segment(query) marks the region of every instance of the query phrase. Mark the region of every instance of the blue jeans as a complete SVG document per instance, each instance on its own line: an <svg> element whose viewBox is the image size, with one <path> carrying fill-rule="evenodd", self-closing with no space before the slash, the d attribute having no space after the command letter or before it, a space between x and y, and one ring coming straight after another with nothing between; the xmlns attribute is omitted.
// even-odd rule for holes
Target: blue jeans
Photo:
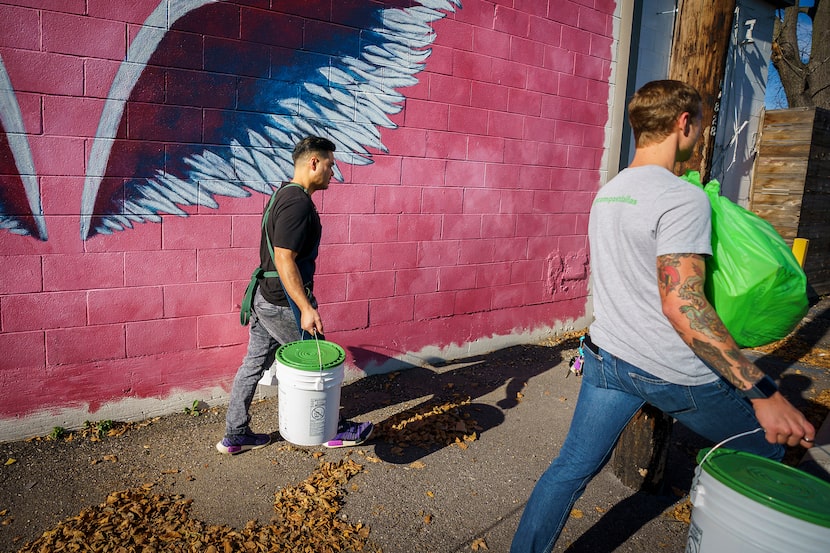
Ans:
<svg viewBox="0 0 830 553"><path fill-rule="evenodd" d="M235 376L230 396L226 420L226 436L245 434L250 431L249 426L250 418L249 409L256 391L257 384L265 371L273 364L276 351L280 345L299 340L300 336L296 319L290 307L282 307L274 305L264 299L258 289L253 299L249 329L249 341L246 355Z"/></svg>
<svg viewBox="0 0 830 553"><path fill-rule="evenodd" d="M576 501L583 493L588 483L610 459L614 447L627 423L646 402L666 413L702 437L716 443L741 433L760 428L751 404L722 378L708 384L694 386L676 385L655 377L599 348L596 353L585 347L584 369L580 392L568 434L557 457L536 483L526 506L511 546L511 553L550 552L555 544ZM766 441L762 431L729 442L729 448L749 452L777 460L783 459L784 447Z"/></svg>

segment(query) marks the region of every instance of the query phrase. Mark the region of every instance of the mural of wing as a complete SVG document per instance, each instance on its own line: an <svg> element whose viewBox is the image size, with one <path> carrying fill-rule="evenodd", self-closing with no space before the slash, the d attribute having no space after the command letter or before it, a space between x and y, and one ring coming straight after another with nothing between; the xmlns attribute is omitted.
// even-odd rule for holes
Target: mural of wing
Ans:
<svg viewBox="0 0 830 553"><path fill-rule="evenodd" d="M47 233L41 205L39 184L35 171L30 147L24 127L22 114L2 58L0 58L0 142L0 229L19 235L35 235L42 240L47 240Z"/></svg>
<svg viewBox="0 0 830 553"><path fill-rule="evenodd" d="M337 144L336 159L357 166L372 163L370 148L386 151L380 137L380 128L395 128L389 116L401 111L404 98L399 89L416 84L436 37L430 25L461 6L461 0L429 0L350 3L349 22L329 22L322 16L319 29L314 29L315 20L279 12L288 6L307 14L327 14L331 9L331 0L302 0L274 3L272 10L262 9L242 27L250 34L238 41L240 9L245 6L212 0L162 0L136 36L114 80L90 153L81 206L81 239L133 227L134 223L159 221L162 214L187 215L184 206L218 207L218 196L247 197L252 191L267 194L293 174L290 152L297 141L308 134L327 136Z"/></svg>

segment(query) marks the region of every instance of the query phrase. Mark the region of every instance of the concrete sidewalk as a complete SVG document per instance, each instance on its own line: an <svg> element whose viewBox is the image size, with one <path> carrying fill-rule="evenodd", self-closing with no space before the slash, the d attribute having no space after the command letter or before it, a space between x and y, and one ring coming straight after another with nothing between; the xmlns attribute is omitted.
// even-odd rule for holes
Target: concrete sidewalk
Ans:
<svg viewBox="0 0 830 553"><path fill-rule="evenodd" d="M817 301L809 310L796 330L788 340L782 351L774 351L767 355L751 351L746 354L775 379L781 379L782 392L801 408L809 407L809 402L803 402L810 396L803 393L805 387L810 386L813 391L827 389L827 386L816 388L813 384L801 381L800 375L809 374L818 382L824 382L826 373L830 372L830 296ZM830 482L830 414L826 414L823 421L816 425L817 432L814 447L806 451L797 467ZM791 362L785 359L797 356L803 356L814 363L811 365ZM815 371L816 367L824 367L823 371ZM802 404L796 403L801 398Z"/></svg>
<svg viewBox="0 0 830 553"><path fill-rule="evenodd" d="M830 298L825 298L812 307L805 318L798 333L812 349L830 350ZM830 481L830 414L828 414L823 423L817 430L814 447L808 450L798 466L800 469L826 480Z"/></svg>
<svg viewBox="0 0 830 553"><path fill-rule="evenodd" d="M828 417L817 431L814 447L807 451L798 466L798 468L825 480L830 481L830 417Z"/></svg>

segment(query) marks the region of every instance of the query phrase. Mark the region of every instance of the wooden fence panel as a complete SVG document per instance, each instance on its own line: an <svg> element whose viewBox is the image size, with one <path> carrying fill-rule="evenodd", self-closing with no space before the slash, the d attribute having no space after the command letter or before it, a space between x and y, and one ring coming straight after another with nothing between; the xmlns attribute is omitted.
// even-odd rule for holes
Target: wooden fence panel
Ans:
<svg viewBox="0 0 830 553"><path fill-rule="evenodd" d="M794 238L805 238L810 241L804 267L809 283L819 295L830 293L830 110L819 108L795 108L783 110L767 111L764 116L749 198L749 209L771 223L790 246Z"/></svg>

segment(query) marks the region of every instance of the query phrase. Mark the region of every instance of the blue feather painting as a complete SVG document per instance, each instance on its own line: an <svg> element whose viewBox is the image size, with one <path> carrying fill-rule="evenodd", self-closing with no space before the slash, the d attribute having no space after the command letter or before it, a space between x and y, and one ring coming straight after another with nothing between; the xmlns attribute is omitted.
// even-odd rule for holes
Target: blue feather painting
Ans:
<svg viewBox="0 0 830 553"><path fill-rule="evenodd" d="M234 35L240 11L233 3L204 0L161 1L134 38L112 84L92 146L83 187L80 226L81 239L131 228L137 223L160 221L163 214L186 216L185 206L218 207L222 197L246 197L254 193L268 194L291 175L290 151L298 140L309 134L325 136L337 143L336 161L354 165L372 164L371 150L385 151L379 129L396 127L389 117L403 110L402 90L417 83L435 37L431 24L462 6L460 0L421 0L414 2L351 2L343 14L347 21L328 20L331 1L275 2L271 9L258 10L257 25L245 25L249 36L243 40ZM303 18L287 12L290 7L303 10ZM227 26L216 29L218 21L228 21ZM320 20L310 19L308 14L320 14ZM338 169L334 177L343 180Z"/></svg>
<svg viewBox="0 0 830 553"><path fill-rule="evenodd" d="M40 201L39 188L30 146L25 133L22 114L2 59L0 57L0 130L2 134L0 138L0 229L19 235L34 235L44 241L48 238Z"/></svg>

